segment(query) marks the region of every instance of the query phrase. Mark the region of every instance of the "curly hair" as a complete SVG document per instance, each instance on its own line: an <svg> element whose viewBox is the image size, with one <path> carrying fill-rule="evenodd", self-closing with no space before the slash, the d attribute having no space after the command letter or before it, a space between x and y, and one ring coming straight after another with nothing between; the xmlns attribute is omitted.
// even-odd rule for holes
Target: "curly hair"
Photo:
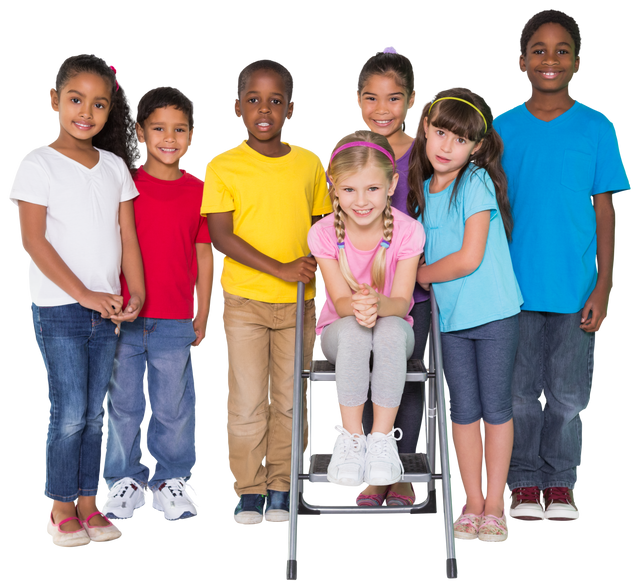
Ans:
<svg viewBox="0 0 640 583"><path fill-rule="evenodd" d="M522 32L520 42L522 55L526 57L526 52L527 44L535 33L542 25L550 23L555 23L560 25L565 28L572 38L575 45L575 56L578 57L581 43L580 31L577 23L573 18L560 11L554 10L545 10L533 16L525 25Z"/></svg>
<svg viewBox="0 0 640 583"><path fill-rule="evenodd" d="M339 249L339 264L342 275L351 289L358 292L359 286L353 275L348 263L344 246L339 245L344 243L345 234L344 213L339 203L339 197L335 195L336 188L335 184L340 182L342 177L351 175L364 168L369 164L374 164L385 172L387 180L391 181L395 170L395 157L393 151L386 138L379 134L369 131L358 131L340 140L333 151L348 143L355 142L368 142L378 145L388 152L391 158L373 148L366 146L353 146L341 151L332 158L328 167L328 173L332 179L330 194L333 201L334 219L334 226ZM380 292L384 290L386 263L386 246L381 245L375 255L371 270L372 286ZM391 209L391 198L387 197L386 204L382 218L382 233L384 241L391 243L393 236L394 221Z"/></svg>
<svg viewBox="0 0 640 583"><path fill-rule="evenodd" d="M432 101L426 104L422 112L413 149L410 156L408 181L409 189L407 207L411 216L417 218L426 213L424 190L424 182L433 175L434 170L426 154L426 139L423 125L425 118L430 125L443 129L474 142L483 142L480 148L459 171L454 183L450 199L450 206L456 203L459 186L470 164L485 170L493 183L507 238L511 239L513 223L507 189L507 178L501 163L503 148L503 141L493 127L493 117L490 109L484 99L467 89L455 88L438 93ZM484 120L473 107L457 100L462 99L472 104L482 112ZM449 97L455 99L446 99L432 105L436 100Z"/></svg>
<svg viewBox="0 0 640 583"><path fill-rule="evenodd" d="M123 88L116 80L115 70L108 66L105 61L93 55L82 54L68 58L63 63L58 72L56 79L55 89L58 95L70 79L81 73L91 73L101 76L111 84L111 100L112 106L106 123L102 129L92 140L93 146L113 153L121 157L126 163L128 168L132 169L135 161L139 156L135 126Z"/></svg>
<svg viewBox="0 0 640 583"><path fill-rule="evenodd" d="M256 72L261 70L272 71L281 77L283 82L284 83L288 101L290 102L292 98L293 86L293 80L289 71L282 64L269 60L260 60L250 64L243 69L240 74L238 80L238 99L245 89L251 75Z"/></svg>
<svg viewBox="0 0 640 583"><path fill-rule="evenodd" d="M192 130L194 126L193 111L193 103L181 92L177 89L170 87L158 87L147 92L141 99L138 105L136 122L141 126L144 122L156 109L171 106L184 113L188 120L189 130Z"/></svg>

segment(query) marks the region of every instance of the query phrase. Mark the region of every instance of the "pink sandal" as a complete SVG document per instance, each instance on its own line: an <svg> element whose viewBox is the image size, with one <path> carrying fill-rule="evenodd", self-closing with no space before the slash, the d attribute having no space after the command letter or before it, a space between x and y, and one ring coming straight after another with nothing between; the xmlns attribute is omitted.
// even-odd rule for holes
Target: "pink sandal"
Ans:
<svg viewBox="0 0 640 583"><path fill-rule="evenodd" d="M412 506L415 502L416 498L414 490L412 484L410 484L412 495L408 496L396 493L389 489L386 496L386 502L387 506Z"/></svg>
<svg viewBox="0 0 640 583"><path fill-rule="evenodd" d="M53 538L53 543L59 546L70 547L85 545L89 543L90 539L82 525L82 521L76 517L69 517L60 521L58 524L55 523L51 512L50 518L47 524L47 531ZM72 520L78 521L80 528L73 531L64 531L60 529L60 526Z"/></svg>
<svg viewBox="0 0 640 583"><path fill-rule="evenodd" d="M384 493L380 494L364 494L362 493L357 496L356 501L357 506L369 506L373 507L382 506L389 490L389 487Z"/></svg>

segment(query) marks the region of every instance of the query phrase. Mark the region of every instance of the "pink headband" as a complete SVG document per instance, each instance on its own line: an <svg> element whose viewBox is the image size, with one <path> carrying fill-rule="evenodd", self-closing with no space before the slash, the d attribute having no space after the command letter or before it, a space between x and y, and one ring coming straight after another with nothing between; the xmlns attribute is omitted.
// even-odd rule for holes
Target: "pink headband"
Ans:
<svg viewBox="0 0 640 583"><path fill-rule="evenodd" d="M393 157L387 150L380 146L374 143L365 141L356 141L347 143L334 150L330 159L329 166L337 154L344 150L348 148L359 146L363 146L368 147L375 149L379 151L388 157L392 163L395 172L396 166L395 161Z"/></svg>
<svg viewBox="0 0 640 583"><path fill-rule="evenodd" d="M116 70L115 67L111 66L108 67L114 72L114 78L116 74ZM116 93L119 89L119 85L117 79L116 80Z"/></svg>

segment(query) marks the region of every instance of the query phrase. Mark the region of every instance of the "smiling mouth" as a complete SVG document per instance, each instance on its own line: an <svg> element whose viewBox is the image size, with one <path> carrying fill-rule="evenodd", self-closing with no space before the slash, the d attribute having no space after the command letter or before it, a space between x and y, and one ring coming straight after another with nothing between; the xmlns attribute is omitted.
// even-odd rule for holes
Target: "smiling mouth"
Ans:
<svg viewBox="0 0 640 583"><path fill-rule="evenodd" d="M93 126L89 124L86 124L78 122L73 122L76 127L82 130L88 130L92 128Z"/></svg>
<svg viewBox="0 0 640 583"><path fill-rule="evenodd" d="M384 127L387 126L392 123L393 120L379 120L373 119L373 122L379 125Z"/></svg>
<svg viewBox="0 0 640 583"><path fill-rule="evenodd" d="M367 209L361 210L353 209L354 213L359 216L366 216L371 213L371 211L374 209Z"/></svg>
<svg viewBox="0 0 640 583"><path fill-rule="evenodd" d="M560 73L559 71L541 71L540 73L544 78L549 79L553 79L557 77Z"/></svg>
<svg viewBox="0 0 640 583"><path fill-rule="evenodd" d="M270 128L273 124L268 122L260 122L256 124L260 130L266 130Z"/></svg>
<svg viewBox="0 0 640 583"><path fill-rule="evenodd" d="M163 148L161 147L159 148L162 152L167 153L173 153L177 151L177 149L175 148Z"/></svg>
<svg viewBox="0 0 640 583"><path fill-rule="evenodd" d="M436 155L436 158L438 162L445 163L449 163L450 161L449 159Z"/></svg>

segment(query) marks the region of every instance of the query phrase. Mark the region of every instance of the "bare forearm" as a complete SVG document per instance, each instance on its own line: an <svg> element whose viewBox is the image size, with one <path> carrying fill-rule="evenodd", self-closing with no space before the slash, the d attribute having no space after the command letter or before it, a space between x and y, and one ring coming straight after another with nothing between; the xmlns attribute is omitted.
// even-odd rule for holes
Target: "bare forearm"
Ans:
<svg viewBox="0 0 640 583"><path fill-rule="evenodd" d="M407 315L410 305L410 301L402 297L389 297L382 295L380 297L380 302L378 308L378 317L396 316L402 318L403 318Z"/></svg>
<svg viewBox="0 0 640 583"><path fill-rule="evenodd" d="M598 271L597 286L609 290L612 288L612 279L614 260L615 234L615 211L612 202L612 196L609 192L594 196L594 204L596 212L597 261Z"/></svg>
<svg viewBox="0 0 640 583"><path fill-rule="evenodd" d="M122 259L122 270L126 280L128 289L131 296L138 296L142 302L144 302L146 293L144 279L144 273L142 260L137 235L123 240Z"/></svg>
<svg viewBox="0 0 640 583"><path fill-rule="evenodd" d="M470 275L479 266L472 262L465 260L462 250L451 254L429 265L423 265L418 269L417 280L420 285L425 284L449 281Z"/></svg>
<svg viewBox="0 0 640 583"><path fill-rule="evenodd" d="M213 256L210 244L196 244L198 274L196 282L197 312L198 316L208 317L211 299L214 270Z"/></svg>
<svg viewBox="0 0 640 583"><path fill-rule="evenodd" d="M262 272L278 277L282 263L262 253L241 238L234 234L228 234L223 237L218 237L213 243L216 249L225 255L242 264Z"/></svg>

